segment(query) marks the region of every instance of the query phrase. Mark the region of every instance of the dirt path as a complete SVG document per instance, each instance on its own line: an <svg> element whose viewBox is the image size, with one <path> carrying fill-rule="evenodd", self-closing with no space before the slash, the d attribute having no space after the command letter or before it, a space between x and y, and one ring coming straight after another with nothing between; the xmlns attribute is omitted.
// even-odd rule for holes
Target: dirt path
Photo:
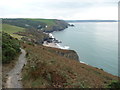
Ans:
<svg viewBox="0 0 120 90"><path fill-rule="evenodd" d="M26 65L26 58L25 57L26 53L24 49L21 49L21 55L19 57L18 61L16 63L15 67L9 72L8 73L8 77L6 83L6 88L22 88L21 77L21 71L24 65L25 63Z"/></svg>

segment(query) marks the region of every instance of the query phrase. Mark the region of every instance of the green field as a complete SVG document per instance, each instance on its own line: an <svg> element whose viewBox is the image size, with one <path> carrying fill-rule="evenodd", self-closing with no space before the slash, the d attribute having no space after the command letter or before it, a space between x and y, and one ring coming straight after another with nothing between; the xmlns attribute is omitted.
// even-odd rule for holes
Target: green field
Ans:
<svg viewBox="0 0 120 90"><path fill-rule="evenodd" d="M28 19L30 20L39 21L44 23L48 25L48 26L57 24L55 23L55 19Z"/></svg>
<svg viewBox="0 0 120 90"><path fill-rule="evenodd" d="M7 24L2 24L2 31L3 31L9 34L15 38L16 38L20 39L22 36L15 34L14 33L22 31L22 32L26 30L25 29L20 27L15 26Z"/></svg>

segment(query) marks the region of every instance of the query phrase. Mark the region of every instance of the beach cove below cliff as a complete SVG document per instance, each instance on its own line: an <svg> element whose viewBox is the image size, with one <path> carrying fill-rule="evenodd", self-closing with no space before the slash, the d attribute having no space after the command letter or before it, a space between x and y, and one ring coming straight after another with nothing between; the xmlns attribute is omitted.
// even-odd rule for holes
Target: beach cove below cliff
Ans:
<svg viewBox="0 0 120 90"><path fill-rule="evenodd" d="M62 46L59 44L63 42L61 41L56 39L52 34L53 33L46 33L48 34L50 38L52 38L51 42L49 41L45 41L43 42L43 46L51 47L63 49L69 49L69 46ZM57 42L56 43L56 41L57 41Z"/></svg>

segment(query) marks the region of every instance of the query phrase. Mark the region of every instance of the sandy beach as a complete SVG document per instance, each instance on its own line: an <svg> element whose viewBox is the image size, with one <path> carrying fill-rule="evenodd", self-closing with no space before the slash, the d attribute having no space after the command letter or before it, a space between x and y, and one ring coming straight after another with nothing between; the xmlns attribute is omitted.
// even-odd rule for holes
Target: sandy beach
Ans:
<svg viewBox="0 0 120 90"><path fill-rule="evenodd" d="M43 46L52 47L57 48L61 48L57 45L59 44L53 43L55 42L49 43L46 41L44 41Z"/></svg>
<svg viewBox="0 0 120 90"><path fill-rule="evenodd" d="M57 43L53 42L49 43L46 41L44 41L43 46L52 47L56 48L60 48L60 47ZM50 35L49 36L49 37L54 38L54 36L50 33L45 33Z"/></svg>
<svg viewBox="0 0 120 90"><path fill-rule="evenodd" d="M52 42L49 43L50 42L44 41L43 46L47 46L48 47L60 48L60 49L69 49L69 46L61 46L59 43L61 43L61 41L58 40L59 43L56 43L56 41L53 40ZM54 38L54 36L51 33L48 33L49 34L49 37ZM46 33L47 34L47 33Z"/></svg>
<svg viewBox="0 0 120 90"><path fill-rule="evenodd" d="M62 46L57 43L54 42L50 43L46 42L48 41L44 41L43 46L51 47L63 49L69 49L69 46Z"/></svg>

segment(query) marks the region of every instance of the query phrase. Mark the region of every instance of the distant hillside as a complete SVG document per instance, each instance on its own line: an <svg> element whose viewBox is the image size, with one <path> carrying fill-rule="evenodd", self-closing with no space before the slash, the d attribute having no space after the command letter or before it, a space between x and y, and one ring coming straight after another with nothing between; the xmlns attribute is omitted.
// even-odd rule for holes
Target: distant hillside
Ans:
<svg viewBox="0 0 120 90"><path fill-rule="evenodd" d="M68 23L66 23L66 22L62 20L52 19L38 19L20 18L12 19L6 18L2 20L3 24L3 31L10 34L11 35L16 38L21 39L24 41L32 43L41 44L42 44L44 40L49 40L49 36L46 34L42 32L50 33L50 32L63 30L68 27Z"/></svg>
<svg viewBox="0 0 120 90"><path fill-rule="evenodd" d="M30 18L24 19L26 18L22 19L21 18L19 19L4 19L2 20L3 24L8 24L20 27L25 28L30 28L28 29L32 28L40 30L44 32L48 32L49 33L50 32L63 30L68 27L68 23L66 23L66 22L62 20L52 19L28 19Z"/></svg>
<svg viewBox="0 0 120 90"><path fill-rule="evenodd" d="M117 22L117 20L66 20L66 22Z"/></svg>
<svg viewBox="0 0 120 90"><path fill-rule="evenodd" d="M44 23L49 26L53 25L57 24L55 23L56 19L38 19L40 18L36 19L29 18L28 20L37 21Z"/></svg>
<svg viewBox="0 0 120 90"><path fill-rule="evenodd" d="M30 19L19 18L13 19L5 18L7 19L2 19L3 24L6 23L4 24L8 24L20 27L25 28L38 28L39 25L43 26L41 27L44 28L46 24L42 22L38 21L28 20Z"/></svg>
<svg viewBox="0 0 120 90"><path fill-rule="evenodd" d="M46 24L45 27L41 28L38 28L45 32L49 33L55 31L59 31L63 30L68 27L68 23L62 20L52 19L29 19L29 20L42 22Z"/></svg>
<svg viewBox="0 0 120 90"><path fill-rule="evenodd" d="M49 37L46 33L45 35L42 31L39 31L33 28L29 29L31 28L24 28L12 25L8 24L2 24L2 31L3 31L11 35L11 36L20 40L20 39L29 43L33 43L42 44L45 39L49 39Z"/></svg>

